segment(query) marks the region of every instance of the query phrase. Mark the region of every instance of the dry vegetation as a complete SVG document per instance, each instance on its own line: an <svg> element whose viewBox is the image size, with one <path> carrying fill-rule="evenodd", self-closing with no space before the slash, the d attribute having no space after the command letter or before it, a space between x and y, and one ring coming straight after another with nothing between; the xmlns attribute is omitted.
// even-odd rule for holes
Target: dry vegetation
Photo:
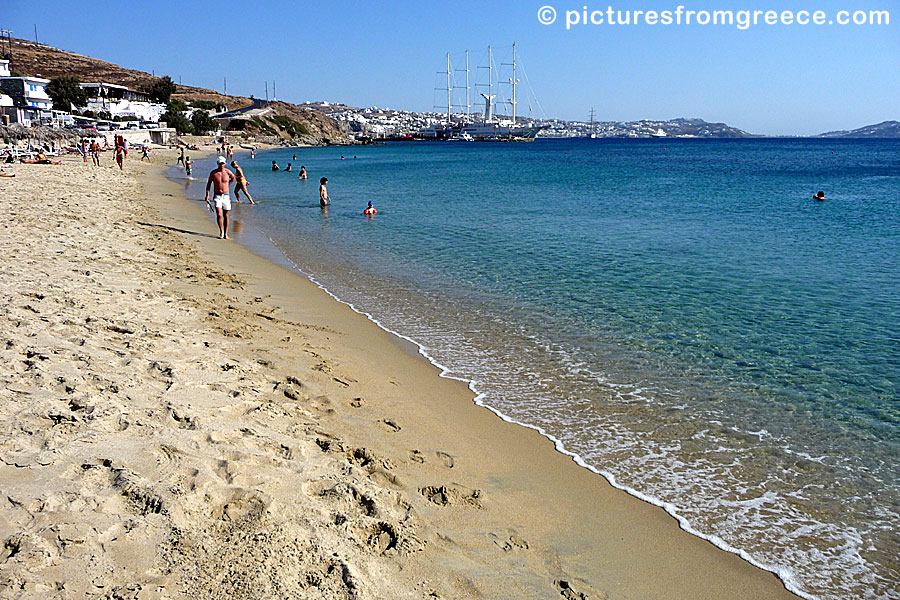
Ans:
<svg viewBox="0 0 900 600"><path fill-rule="evenodd" d="M42 77L50 79L66 75L76 77L83 82L100 81L124 86L137 90L144 90L157 78L146 72L124 68L113 63L20 39L12 38L12 57L11 68L25 75ZM341 143L348 141L336 123L327 116L317 111L284 102L273 102L269 113L247 124L244 130L248 133L270 137L275 141L281 140L294 143L319 143L326 142ZM189 103L194 101L207 100L226 106L229 110L249 106L253 101L247 97L225 95L213 90L178 84L173 98Z"/></svg>

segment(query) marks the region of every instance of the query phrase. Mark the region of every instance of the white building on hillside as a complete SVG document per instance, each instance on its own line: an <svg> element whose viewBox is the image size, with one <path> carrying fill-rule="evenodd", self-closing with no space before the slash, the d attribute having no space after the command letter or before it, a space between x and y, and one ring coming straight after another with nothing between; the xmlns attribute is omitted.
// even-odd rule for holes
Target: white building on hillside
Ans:
<svg viewBox="0 0 900 600"><path fill-rule="evenodd" d="M10 122L19 123L28 126L39 123L43 113L50 117L52 106L52 101L46 93L46 86L50 81L46 79L33 77L21 77L1 76L0 81L0 93L8 96L12 99L13 107L3 107L3 114L9 116ZM3 61L5 70L9 73L8 61Z"/></svg>
<svg viewBox="0 0 900 600"><path fill-rule="evenodd" d="M89 96L87 109L97 112L108 112L114 117L134 117L140 120L157 122L160 116L165 110L165 105L151 102L149 97L146 93L131 90L124 86L102 82L82 83L82 88L88 91Z"/></svg>

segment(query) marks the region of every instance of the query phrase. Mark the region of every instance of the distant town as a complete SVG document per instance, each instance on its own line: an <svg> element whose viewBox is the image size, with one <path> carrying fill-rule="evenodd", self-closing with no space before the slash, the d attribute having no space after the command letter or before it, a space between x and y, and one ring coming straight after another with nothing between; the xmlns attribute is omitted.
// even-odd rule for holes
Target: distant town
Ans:
<svg viewBox="0 0 900 600"><path fill-rule="evenodd" d="M176 134L193 133L238 132L271 143L363 143L382 140L475 140L556 138L745 138L757 136L734 127L697 118L628 121L578 120L500 114L501 101L492 106L471 105L469 114L441 111L420 112L375 106L360 108L321 100L295 104L260 98L231 96L216 91L177 84L171 80L33 42L6 37L6 56L0 56L0 116L2 125L39 126L100 131L153 130L148 137L158 143L169 143ZM900 138L900 121L887 121L847 131L832 131L813 137ZM13 71L10 61L14 49L19 72ZM62 89L58 83L67 83L71 89Z"/></svg>

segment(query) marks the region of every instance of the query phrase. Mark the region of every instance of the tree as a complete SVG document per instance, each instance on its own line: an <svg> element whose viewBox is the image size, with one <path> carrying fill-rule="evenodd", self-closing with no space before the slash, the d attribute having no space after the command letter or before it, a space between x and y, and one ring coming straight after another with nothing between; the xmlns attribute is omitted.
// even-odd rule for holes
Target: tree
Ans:
<svg viewBox="0 0 900 600"><path fill-rule="evenodd" d="M160 117L160 121L165 121L169 127L175 128L178 133L189 133L193 132L193 124L184 115L180 107L185 107L184 103L176 100L168 103L166 110Z"/></svg>
<svg viewBox="0 0 900 600"><path fill-rule="evenodd" d="M161 103L169 103L171 96L176 90L176 85L169 76L165 76L157 79L146 88L146 91L152 100Z"/></svg>
<svg viewBox="0 0 900 600"><path fill-rule="evenodd" d="M216 130L218 128L216 122L212 119L207 111L200 109L195 109L192 114L191 121L194 131L198 135Z"/></svg>
<svg viewBox="0 0 900 600"><path fill-rule="evenodd" d="M171 100L167 103L167 110L181 112L186 112L188 109L188 105L180 100L175 99Z"/></svg>
<svg viewBox="0 0 900 600"><path fill-rule="evenodd" d="M217 108L217 106L215 102L208 100L197 100L190 103L193 108L198 108L206 110L213 110Z"/></svg>
<svg viewBox="0 0 900 600"><path fill-rule="evenodd" d="M87 105L88 95L87 91L80 86L80 82L77 78L69 76L52 79L46 86L46 93L52 99L54 109L68 112L72 110L72 107L84 107Z"/></svg>

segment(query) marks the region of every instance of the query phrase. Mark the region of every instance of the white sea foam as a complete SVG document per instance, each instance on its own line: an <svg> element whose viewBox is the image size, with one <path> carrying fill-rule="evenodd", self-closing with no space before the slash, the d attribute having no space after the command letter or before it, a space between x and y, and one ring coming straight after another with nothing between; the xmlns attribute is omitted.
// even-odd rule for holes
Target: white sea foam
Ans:
<svg viewBox="0 0 900 600"><path fill-rule="evenodd" d="M567 449L563 442L540 426L520 421L489 405L484 402L485 394L479 390L474 381L455 375L451 369L437 361L432 355L428 347L414 339L388 327L372 314L357 307L352 303L342 299L317 280L314 275L303 269L280 249L275 241L268 239L292 265L295 271L308 279L329 296L365 317L381 329L415 346L423 357L439 370L439 377L465 382L474 395L473 402L477 405L487 409L504 421L534 430L552 442L557 451L572 458L575 463L603 477L614 487L664 510L678 522L681 529L691 534L706 540L725 551L737 555L756 567L776 574L788 590L808 600L819 600L818 597L806 592L790 568L765 563L743 550L732 546L716 535L704 533L694 528L686 518L681 515L677 506L628 486L620 484L613 473L597 468L586 461L578 454Z"/></svg>
<svg viewBox="0 0 900 600"><path fill-rule="evenodd" d="M474 394L475 403L490 410L502 419L537 431L552 441L557 449L579 465L604 477L615 487L662 508L675 518L683 529L778 575L790 590L805 598L813 598L797 569L777 565L771 555L741 549L725 539L743 541L737 529L743 528L791 531L794 537L815 536L830 540L830 550L790 548L791 539L776 540L786 551L776 559L780 565L809 566L819 569L825 566L859 582L874 581L873 574L865 569L865 559L859 554L865 543L862 535L854 530L839 530L829 524L813 522L797 527L798 520L788 513L781 519L761 519L758 509L776 504L779 496L768 492L752 498L752 488L735 482L728 490L745 499L733 501L720 499L695 486L702 479L716 480L716 469L740 466L742 456L734 454L735 447L724 444L707 448L704 452L731 456L731 463L708 461L683 462L675 455L681 448L659 445L651 451L630 431L613 423L604 423L608 433L603 440L597 440L597 452L571 451L573 440L563 441L566 427L579 426L578 415L562 416L553 424L556 434L538 422L532 407L514 407L526 417L513 415L479 380L487 380L504 369L492 366L492 356L481 348L474 349L467 365L461 364L458 358L438 359L462 339L449 331L438 335L427 327L403 322L409 336L379 318L333 292L314 275L301 267L269 239L273 246L290 267L311 281L331 297L363 315L382 329L414 345L422 356L434 365L443 377L465 382ZM543 342L535 335L527 336L546 353L559 358L561 367L573 377L590 379L610 393L617 403L636 407L653 402L653 395L660 391L648 386L616 382L570 354L561 345ZM828 459L794 449L766 429L744 432L731 428L736 440L761 440L783 452L824 465ZM624 482L610 469L596 468L594 464L604 464L602 452L631 453L630 462L618 471L622 475L640 464L641 475ZM704 494L704 501L689 507L661 489L663 484L671 489L695 490ZM708 443L714 443L730 427L710 414L704 423L714 428L701 432ZM532 368L515 374L530 385L549 384L548 374ZM703 518L710 513L727 512L730 516L716 525L721 534L711 533ZM690 406L682 403L668 408L684 412ZM781 494L801 500L801 496L782 489ZM866 595L865 598L890 598L890 595ZM472 368L468 376L460 375L467 366ZM420 339L430 339L429 344L421 343ZM456 371L444 364L456 365Z"/></svg>

